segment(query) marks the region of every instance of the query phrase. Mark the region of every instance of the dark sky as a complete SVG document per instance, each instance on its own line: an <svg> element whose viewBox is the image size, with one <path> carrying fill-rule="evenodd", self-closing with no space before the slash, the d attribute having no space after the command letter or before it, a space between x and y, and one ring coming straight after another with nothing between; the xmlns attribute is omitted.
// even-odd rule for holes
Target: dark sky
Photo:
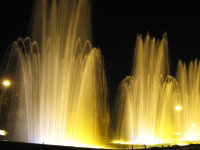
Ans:
<svg viewBox="0 0 200 150"><path fill-rule="evenodd" d="M148 31L152 37L153 36L161 38L163 33L167 32L168 36L171 72L174 74L178 59L188 62L192 59L196 58L200 58L200 28L198 12L199 12L198 5L187 3L181 3L177 4L170 2L138 2L123 0L116 2L116 0L92 0L92 17L93 45L101 48L105 62L105 66L108 82L110 97L114 98L118 86L121 80L126 76L130 74L131 70L134 47L135 47L135 41L137 34L142 34L144 37ZM21 0L15 1L11 0L7 0L0 4L0 38L1 36L0 44L0 55L1 63L9 45L13 41L20 37L25 37L29 35L28 31L29 29L29 21L31 14L32 4L33 0ZM4 72L1 68L0 73Z"/></svg>
<svg viewBox="0 0 200 150"><path fill-rule="evenodd" d="M141 34L144 36L149 32L151 36L154 36L158 38L162 37L163 33L167 32L169 45L169 59L171 70L171 74L175 73L177 63L178 59L188 62L192 59L196 58L200 58L200 46L199 42L200 38L200 24L198 23L200 19L197 12L199 11L195 6L195 4L185 3L179 3L179 4L167 2L152 3L150 2L139 2L129 1L109 2L105 0L101 0L97 1L93 1L93 26L94 40L95 46L99 46L102 50L104 56L108 82L111 95L112 99L114 97L117 88L121 80L126 76L130 74L133 60L133 55L135 44L137 34Z"/></svg>

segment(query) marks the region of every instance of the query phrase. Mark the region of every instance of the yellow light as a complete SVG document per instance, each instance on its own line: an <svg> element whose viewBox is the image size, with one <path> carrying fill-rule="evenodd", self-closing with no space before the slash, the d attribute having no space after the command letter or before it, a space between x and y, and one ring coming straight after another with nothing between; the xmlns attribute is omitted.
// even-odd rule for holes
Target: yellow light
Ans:
<svg viewBox="0 0 200 150"><path fill-rule="evenodd" d="M153 145L160 144L163 142L160 140L155 140L157 139L153 140L147 139L141 139L143 140L129 141L124 141L116 140L112 141L112 143L116 144L120 144L124 145L122 144L129 145L134 145L132 144L139 145Z"/></svg>
<svg viewBox="0 0 200 150"><path fill-rule="evenodd" d="M192 123L192 127L196 127L196 124L194 123Z"/></svg>
<svg viewBox="0 0 200 150"><path fill-rule="evenodd" d="M198 137L194 136L190 136L186 137L186 140L189 141L198 141L199 140Z"/></svg>
<svg viewBox="0 0 200 150"><path fill-rule="evenodd" d="M8 133L4 130L0 130L0 135L2 136L4 136Z"/></svg>
<svg viewBox="0 0 200 150"><path fill-rule="evenodd" d="M188 143L181 142L179 143L175 144L181 146L190 145Z"/></svg>
<svg viewBox="0 0 200 150"><path fill-rule="evenodd" d="M8 80L4 80L3 83L4 86L7 87L11 85L11 82Z"/></svg>
<svg viewBox="0 0 200 150"><path fill-rule="evenodd" d="M183 109L182 108L181 106L175 106L175 110L179 111Z"/></svg>
<svg viewBox="0 0 200 150"><path fill-rule="evenodd" d="M182 134L179 132L174 132L174 135L180 136Z"/></svg>
<svg viewBox="0 0 200 150"><path fill-rule="evenodd" d="M133 142L127 141L115 140L110 143L119 144L125 144L129 145L133 144Z"/></svg>

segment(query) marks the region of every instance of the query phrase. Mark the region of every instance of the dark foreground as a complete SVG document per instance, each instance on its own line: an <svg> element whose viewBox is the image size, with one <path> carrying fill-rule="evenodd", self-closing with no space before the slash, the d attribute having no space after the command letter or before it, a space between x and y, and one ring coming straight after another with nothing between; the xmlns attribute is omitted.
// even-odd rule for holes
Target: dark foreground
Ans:
<svg viewBox="0 0 200 150"><path fill-rule="evenodd" d="M70 149L75 150L90 150L93 148L80 148L76 147L60 146L52 145L36 144L26 143L16 142L4 141L0 141L0 150L9 150L7 149L16 150L72 150ZM200 144L192 144L194 145L180 146L162 147L157 147L147 148L145 149L151 150L200 150ZM125 148L120 147L122 148L114 148L117 149L128 149L124 147ZM130 147L130 149L132 149L137 150L133 148L135 147ZM99 149L94 149L97 150L101 150ZM144 149L146 148L142 148Z"/></svg>
<svg viewBox="0 0 200 150"><path fill-rule="evenodd" d="M0 141L0 150L7 150L7 149L11 150L9 149L14 150L86 150L91 148L86 148L70 147L64 146L50 145L38 144L26 143L16 142L4 141Z"/></svg>

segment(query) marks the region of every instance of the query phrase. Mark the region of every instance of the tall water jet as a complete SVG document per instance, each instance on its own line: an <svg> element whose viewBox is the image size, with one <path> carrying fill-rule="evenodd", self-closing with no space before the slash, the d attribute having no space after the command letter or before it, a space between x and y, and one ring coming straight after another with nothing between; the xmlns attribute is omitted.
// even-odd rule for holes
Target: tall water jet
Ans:
<svg viewBox="0 0 200 150"><path fill-rule="evenodd" d="M33 42L30 38L20 39L13 43L13 52L18 55L20 66L20 70L18 75L22 84L21 91L23 97L19 109L16 131L17 136L14 140L35 143L40 143L61 145L82 146L98 146L105 142L103 139L107 136L107 129L109 121L107 102L107 88L103 62L100 50L92 47L91 43L87 40L91 40L90 29L90 7L88 0L55 0L51 1L43 0L37 0L33 16L32 39L37 42Z"/></svg>
<svg viewBox="0 0 200 150"><path fill-rule="evenodd" d="M117 135L116 136L118 140L114 142L119 142L137 144L154 144L162 142L166 137L167 139L169 133L162 128L167 125L166 123L167 118L165 114L167 113L168 102L172 99L175 94L173 94L174 89L176 89L176 82L174 78L168 75L169 71L168 56L168 44L166 35L164 34L163 38L159 41L154 38L152 40L148 34L143 42L142 35L137 36L133 67L131 76L126 77L121 83L118 93L117 100L117 118L118 118L116 130Z"/></svg>
<svg viewBox="0 0 200 150"><path fill-rule="evenodd" d="M179 130L180 135L180 139L186 141L196 141L200 140L200 121L199 117L200 113L200 62L196 60L190 62L188 68L184 62L179 61L177 70L177 74L176 76L179 86L179 91L180 95L179 100L179 104L182 108L181 112L180 113L178 117L177 115L177 127Z"/></svg>

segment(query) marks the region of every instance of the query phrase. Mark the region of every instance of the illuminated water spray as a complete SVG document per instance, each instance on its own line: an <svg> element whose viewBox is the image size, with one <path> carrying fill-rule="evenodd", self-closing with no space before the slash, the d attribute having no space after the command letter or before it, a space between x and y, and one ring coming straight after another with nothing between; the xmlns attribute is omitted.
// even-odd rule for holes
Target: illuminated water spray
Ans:
<svg viewBox="0 0 200 150"><path fill-rule="evenodd" d="M177 80L179 84L179 88L180 94L179 101L182 107L181 113L180 113L178 122L177 123L179 131L181 135L182 140L189 141L196 141L200 140L200 121L199 117L200 113L200 65L199 61L195 60L196 61L191 61L188 67L189 68L187 68L185 63L179 61L178 65L177 74Z"/></svg>
<svg viewBox="0 0 200 150"><path fill-rule="evenodd" d="M63 0L57 1L37 0L35 7L33 21L32 39L38 42L31 42L30 38L20 39L14 43L13 50L17 52L20 59L21 71L22 93L24 93L24 100L21 104L19 118L17 122L18 140L34 143L40 143L61 145L84 146L101 146L107 134L107 130L109 118L106 101L107 99L107 88L103 61L99 49L93 48L91 44L88 40L91 40L90 33L90 6L88 0Z"/></svg>
<svg viewBox="0 0 200 150"><path fill-rule="evenodd" d="M174 95L173 92L175 88L175 79L168 75L169 66L168 61L168 44L167 39L165 34L162 39L163 40L157 41L154 37L152 40L148 34L144 42L141 36L137 36L133 67L132 71L132 75L127 77L122 81L118 92L117 103L117 108L118 110L116 118L117 118L117 129L116 137L118 142L125 141L129 143L140 144L157 144L162 142L163 138L163 134L166 136L171 133L166 132L163 128L166 123L166 113L168 113L167 109L169 101L171 101Z"/></svg>
<svg viewBox="0 0 200 150"><path fill-rule="evenodd" d="M16 131L13 135L13 140L35 143L78 146L90 147L105 146L108 131L109 121L109 113L107 103L107 87L103 61L100 50L92 47L90 42L91 38L90 28L90 9L89 0L37 0L32 21L32 33L31 38L19 39L13 43L13 54L17 54L20 68L17 72L17 77L19 77L20 88L22 96L20 99L16 117ZM177 80L169 75L168 50L168 44L166 34L160 41L147 35L144 41L140 35L137 38L133 65L132 74L124 79L121 83L117 94L116 111L114 115L116 123L116 128L114 134L115 143L132 144L143 144L176 143L181 140L188 141L197 141L200 137L200 121L199 117L200 113L200 65L198 61L191 62L187 70L185 64L180 61L178 65L177 76Z"/></svg>

